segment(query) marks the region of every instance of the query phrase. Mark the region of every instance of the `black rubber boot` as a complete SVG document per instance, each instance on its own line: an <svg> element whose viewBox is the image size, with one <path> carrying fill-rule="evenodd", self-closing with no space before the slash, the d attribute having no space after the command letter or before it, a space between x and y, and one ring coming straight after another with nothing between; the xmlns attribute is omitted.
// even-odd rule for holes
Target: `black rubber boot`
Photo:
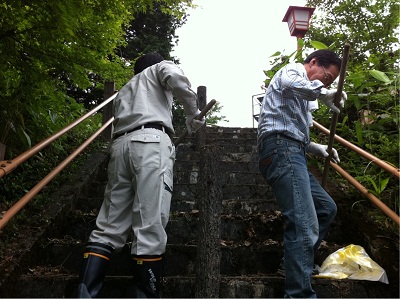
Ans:
<svg viewBox="0 0 400 299"><path fill-rule="evenodd" d="M78 294L78 298L96 298L102 286L106 271L108 267L109 263L113 250L113 248L107 245L99 243L90 242L87 245L84 252L83 260L83 264L79 278Z"/></svg>
<svg viewBox="0 0 400 299"><path fill-rule="evenodd" d="M163 260L161 255L132 255L133 262L133 266L135 286L136 298L160 298L161 294L162 282L162 268Z"/></svg>

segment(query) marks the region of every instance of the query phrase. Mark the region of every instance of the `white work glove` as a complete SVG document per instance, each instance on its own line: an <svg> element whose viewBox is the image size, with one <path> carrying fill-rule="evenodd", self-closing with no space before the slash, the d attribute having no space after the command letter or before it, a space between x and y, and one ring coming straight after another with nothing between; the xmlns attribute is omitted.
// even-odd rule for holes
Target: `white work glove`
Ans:
<svg viewBox="0 0 400 299"><path fill-rule="evenodd" d="M200 110L197 110L195 114L193 115L188 115L186 119L186 126L188 131L188 135L191 135L193 131L197 131L200 127L204 125L205 121L205 117L203 116L204 117L200 120L194 119L200 114Z"/></svg>
<svg viewBox="0 0 400 299"><path fill-rule="evenodd" d="M327 151L328 146L326 145L319 144L312 142L311 142L308 147L307 152L314 154L317 156L325 158L329 156L329 154ZM336 150L337 149L332 148L332 158L335 163L339 163L340 161L338 154Z"/></svg>
<svg viewBox="0 0 400 299"><path fill-rule="evenodd" d="M333 89L329 90L325 88L322 88L321 91L319 98L324 104L334 112L338 113L340 112L339 108L334 105L334 101L337 91L337 89ZM341 99L339 103L340 108L344 108L344 103L347 99L347 95L343 90L342 92Z"/></svg>

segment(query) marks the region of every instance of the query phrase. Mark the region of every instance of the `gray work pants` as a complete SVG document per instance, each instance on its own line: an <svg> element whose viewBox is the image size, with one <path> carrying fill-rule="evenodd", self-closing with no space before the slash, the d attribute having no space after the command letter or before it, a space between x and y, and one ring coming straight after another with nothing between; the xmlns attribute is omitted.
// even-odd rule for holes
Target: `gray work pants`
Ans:
<svg viewBox="0 0 400 299"><path fill-rule="evenodd" d="M111 157L108 167L108 181L105 192L104 200L97 219L97 229L93 230L89 238L89 242L99 242L110 246L117 250L121 249L125 244L131 229L134 233L134 240L132 244L132 254L139 255L160 255L165 252L167 237L165 230L169 217L170 205L173 187L173 167L175 160L175 148L168 135L162 131L150 128L145 128L122 136L113 141L111 152Z"/></svg>

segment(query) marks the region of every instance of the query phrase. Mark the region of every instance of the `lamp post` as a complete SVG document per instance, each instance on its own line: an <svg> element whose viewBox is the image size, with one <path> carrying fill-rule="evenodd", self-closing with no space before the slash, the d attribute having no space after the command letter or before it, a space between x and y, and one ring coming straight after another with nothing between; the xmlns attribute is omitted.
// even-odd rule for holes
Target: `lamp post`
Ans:
<svg viewBox="0 0 400 299"><path fill-rule="evenodd" d="M309 22L312 15L315 9L316 8L309 7L289 6L289 7L282 21L283 22L287 22L288 26L291 36L296 36L297 39L304 37L309 28ZM298 44L297 49L300 50L301 48Z"/></svg>

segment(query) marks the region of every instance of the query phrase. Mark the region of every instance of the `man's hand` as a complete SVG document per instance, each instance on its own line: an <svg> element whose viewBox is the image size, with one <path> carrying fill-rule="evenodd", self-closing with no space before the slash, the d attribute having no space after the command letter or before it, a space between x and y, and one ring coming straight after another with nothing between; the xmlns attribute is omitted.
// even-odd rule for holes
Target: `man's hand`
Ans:
<svg viewBox="0 0 400 299"><path fill-rule="evenodd" d="M329 89L322 88L321 91L319 98L324 104L334 112L339 113L340 113L340 110L334 105L334 101L337 91L337 89L327 90ZM347 99L347 95L343 90L342 92L341 99L339 104L340 108L344 108L344 103Z"/></svg>
<svg viewBox="0 0 400 299"><path fill-rule="evenodd" d="M327 151L328 146L326 145L319 144L312 142L311 142L307 150L307 152L314 154L317 156L319 156L325 158L329 156L329 154ZM332 148L332 158L335 163L339 163L340 161L338 154L336 150L337 149Z"/></svg>
<svg viewBox="0 0 400 299"><path fill-rule="evenodd" d="M195 119L197 115L201 114L200 113L200 110L196 110L198 111L194 114L196 115L188 115L186 119L186 125L188 132L189 137L191 135L193 131L197 131L200 127L204 125L205 121L205 117L204 117L200 120Z"/></svg>

